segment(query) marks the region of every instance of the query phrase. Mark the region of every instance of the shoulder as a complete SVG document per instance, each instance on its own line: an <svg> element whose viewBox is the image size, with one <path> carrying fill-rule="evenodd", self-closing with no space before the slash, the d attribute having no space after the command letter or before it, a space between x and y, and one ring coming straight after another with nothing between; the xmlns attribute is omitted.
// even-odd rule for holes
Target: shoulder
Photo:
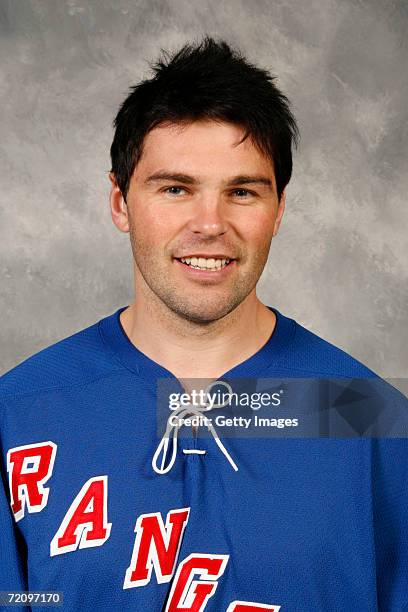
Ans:
<svg viewBox="0 0 408 612"><path fill-rule="evenodd" d="M45 348L29 357L8 371L0 377L0 401L12 397L34 394L82 384L108 376L119 367L106 348L100 336L99 321L89 326Z"/></svg>
<svg viewBox="0 0 408 612"><path fill-rule="evenodd" d="M311 331L293 319L284 318L292 323L293 332L286 351L282 354L278 367L286 376L324 378L331 379L336 384L336 380L341 378L354 379L347 387L349 391L353 389L364 397L392 403L398 411L392 414L387 412L391 419L395 418L395 423L391 426L389 422L390 431L394 428L400 434L403 428L405 439L408 428L408 398L388 380L384 378L349 353Z"/></svg>
<svg viewBox="0 0 408 612"><path fill-rule="evenodd" d="M293 319L294 329L293 339L289 346L287 351L282 355L281 366L295 371L299 370L311 373L330 376L361 377L378 377L378 375L366 365L350 354L343 349L337 346L308 329Z"/></svg>

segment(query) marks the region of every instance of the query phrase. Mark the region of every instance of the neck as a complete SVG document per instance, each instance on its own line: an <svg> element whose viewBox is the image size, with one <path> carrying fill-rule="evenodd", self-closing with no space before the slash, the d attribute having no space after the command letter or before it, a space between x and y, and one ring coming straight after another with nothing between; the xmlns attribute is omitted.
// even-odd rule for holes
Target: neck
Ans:
<svg viewBox="0 0 408 612"><path fill-rule="evenodd" d="M142 291L132 304L121 313L120 317L123 328L131 341L144 354L170 371L178 378L198 378L215 379L255 354L268 340L272 333L276 323L276 315L257 298L255 288L240 305L223 318L203 325L183 318L166 307L161 301L147 300Z"/></svg>

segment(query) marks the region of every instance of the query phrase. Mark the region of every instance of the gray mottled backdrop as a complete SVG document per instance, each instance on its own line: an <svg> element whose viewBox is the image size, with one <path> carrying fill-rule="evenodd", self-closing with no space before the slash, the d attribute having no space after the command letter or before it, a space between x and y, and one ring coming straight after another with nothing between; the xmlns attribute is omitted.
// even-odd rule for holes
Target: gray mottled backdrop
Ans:
<svg viewBox="0 0 408 612"><path fill-rule="evenodd" d="M113 118L130 85L149 74L147 60L155 59L161 47L173 50L205 33L221 36L278 77L278 84L289 96L300 125L302 141L295 158L294 176L288 188L287 207L280 234L273 243L268 266L261 279L259 297L356 357L385 377L408 376L407 203L407 48L408 2L371 0L224 0L0 0L1 206L0 212L1 296L1 371L7 370L38 350L92 323L133 300L131 253L127 237L116 230L110 220L108 171Z"/></svg>

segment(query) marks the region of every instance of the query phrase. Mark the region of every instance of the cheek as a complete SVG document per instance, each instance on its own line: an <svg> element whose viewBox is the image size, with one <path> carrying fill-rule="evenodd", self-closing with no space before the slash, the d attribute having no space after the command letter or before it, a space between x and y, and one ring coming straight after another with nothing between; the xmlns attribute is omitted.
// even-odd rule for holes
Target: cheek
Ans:
<svg viewBox="0 0 408 612"><path fill-rule="evenodd" d="M246 219L246 223L242 227L242 234L246 242L249 249L253 248L253 249L261 247L263 245L268 245L272 237L273 233L274 224L276 216L275 215L264 213L266 214L258 214Z"/></svg>
<svg viewBox="0 0 408 612"><path fill-rule="evenodd" d="M151 241L155 243L159 243L168 235L171 230L172 222L171 216L164 211L157 208L140 206L136 203L132 209L132 213L130 216L130 223L132 227L134 235L144 241Z"/></svg>
<svg viewBox="0 0 408 612"><path fill-rule="evenodd" d="M133 212L130 216L130 231L134 252L139 254L139 256L149 256L153 262L153 258L161 258L168 245L174 238L180 230L180 225L175 215L159 207L145 208L134 206Z"/></svg>

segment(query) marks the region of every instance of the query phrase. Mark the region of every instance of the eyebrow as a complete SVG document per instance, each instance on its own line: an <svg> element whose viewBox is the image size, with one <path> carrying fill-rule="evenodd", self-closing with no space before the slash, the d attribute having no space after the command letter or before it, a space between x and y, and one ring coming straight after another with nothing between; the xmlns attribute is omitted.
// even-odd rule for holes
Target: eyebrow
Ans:
<svg viewBox="0 0 408 612"><path fill-rule="evenodd" d="M181 173L171 173L162 171L158 171L147 177L144 182L148 184L156 182L171 181L182 183L188 185L197 185L201 182L195 178L195 177ZM227 186L232 186L248 184L260 184L265 186L272 190L273 190L273 184L270 178L266 176L256 175L238 175L227 180Z"/></svg>

